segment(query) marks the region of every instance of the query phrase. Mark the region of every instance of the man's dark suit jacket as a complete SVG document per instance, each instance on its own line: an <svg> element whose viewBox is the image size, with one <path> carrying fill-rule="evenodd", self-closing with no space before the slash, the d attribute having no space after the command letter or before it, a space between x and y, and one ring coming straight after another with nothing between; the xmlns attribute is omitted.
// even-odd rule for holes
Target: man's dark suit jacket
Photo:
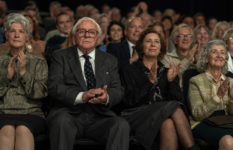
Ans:
<svg viewBox="0 0 233 150"><path fill-rule="evenodd" d="M54 52L53 56L51 60L51 65L49 70L49 74L48 85L49 94L55 101L55 105L60 108L65 107L71 108L73 110L78 111L76 110L83 105L78 104L74 107L75 99L79 92L85 92L87 89L85 81L83 76L79 59L78 54L77 47L70 47L72 48L62 49ZM109 96L109 103L107 106L104 104L91 104L91 107L100 114L105 115L115 115L108 108L116 104L121 100L123 93L121 88L121 84L118 72L117 61L114 57L107 53L103 52L99 50L96 50L95 61L95 70L96 84L96 88L101 88L105 85L107 85L107 92Z"/></svg>
<svg viewBox="0 0 233 150"><path fill-rule="evenodd" d="M107 52L111 54L117 58L118 59L118 63L119 69L120 69L127 65L128 64L129 64L130 55L130 51L128 42L126 41L119 43L110 43L107 48Z"/></svg>

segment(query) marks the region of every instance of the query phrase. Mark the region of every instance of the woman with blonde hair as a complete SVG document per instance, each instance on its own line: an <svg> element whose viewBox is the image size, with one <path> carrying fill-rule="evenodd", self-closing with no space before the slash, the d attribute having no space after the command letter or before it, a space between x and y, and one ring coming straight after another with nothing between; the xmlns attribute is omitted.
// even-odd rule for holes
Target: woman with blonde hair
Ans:
<svg viewBox="0 0 233 150"><path fill-rule="evenodd" d="M217 39L222 40L223 36L225 32L230 26L228 22L226 21L221 21L217 23L214 28L212 33L211 38L212 40Z"/></svg>

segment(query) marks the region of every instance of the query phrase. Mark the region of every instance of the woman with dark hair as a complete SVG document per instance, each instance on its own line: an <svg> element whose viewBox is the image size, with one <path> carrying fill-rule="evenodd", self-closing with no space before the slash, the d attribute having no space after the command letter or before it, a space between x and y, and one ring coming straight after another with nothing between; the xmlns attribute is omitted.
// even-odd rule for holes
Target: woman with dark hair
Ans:
<svg viewBox="0 0 233 150"><path fill-rule="evenodd" d="M194 143L190 127L187 119L180 105L183 103L183 96L179 87L177 74L178 74L181 66L179 65L174 69L172 62L169 69L165 68L160 61L166 51L164 43L160 34L154 30L148 29L140 34L141 35L136 45L136 50L139 56L139 60L125 67L121 73L122 84L125 90L125 95L123 99L124 108L121 114L130 124L132 133L135 137L142 145L146 150L157 149L159 146L161 150L174 150L178 149L178 139L185 149L195 150L199 149Z"/></svg>
<svg viewBox="0 0 233 150"><path fill-rule="evenodd" d="M165 36L165 38L164 38L167 44L166 43L167 47L167 51L171 52L174 48L175 50L175 44L172 39L172 33L174 25L173 22L172 18L169 16L163 16L161 22L164 26Z"/></svg>
<svg viewBox="0 0 233 150"><path fill-rule="evenodd" d="M164 25L160 22L155 22L148 26L148 28L149 28L156 31L157 32L161 35L164 40L165 36L165 32Z"/></svg>
<svg viewBox="0 0 233 150"><path fill-rule="evenodd" d="M110 22L109 26L108 27L108 31L107 31L109 43L116 43L121 42L125 39L124 32L124 28L123 24L122 24L118 22Z"/></svg>
<svg viewBox="0 0 233 150"><path fill-rule="evenodd" d="M173 29L173 21L171 17L169 16L163 16L161 20L161 23L164 25L165 35L166 38L169 38Z"/></svg>
<svg viewBox="0 0 233 150"><path fill-rule="evenodd" d="M160 22L155 22L153 23L147 27L158 32L162 37L165 43L166 47L166 52L168 50L169 42L167 38L165 36L165 32L164 25Z"/></svg>

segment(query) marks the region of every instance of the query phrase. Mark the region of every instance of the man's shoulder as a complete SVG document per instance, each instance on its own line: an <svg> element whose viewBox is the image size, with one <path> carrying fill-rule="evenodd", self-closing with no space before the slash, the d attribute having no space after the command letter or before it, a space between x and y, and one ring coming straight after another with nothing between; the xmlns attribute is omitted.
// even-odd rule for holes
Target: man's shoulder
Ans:
<svg viewBox="0 0 233 150"><path fill-rule="evenodd" d="M49 34L54 35L52 34L57 35L60 33L58 29L55 29L50 31L46 34L51 35Z"/></svg>
<svg viewBox="0 0 233 150"><path fill-rule="evenodd" d="M57 50L53 52L53 55L56 56L64 56L64 57L68 55L73 55L74 51L78 49L74 46L72 47L66 48Z"/></svg>
<svg viewBox="0 0 233 150"><path fill-rule="evenodd" d="M170 62L179 63L180 61L179 57L176 51L171 51L173 52L167 52L163 58L162 58L161 62L167 67L169 67Z"/></svg>
<svg viewBox="0 0 233 150"><path fill-rule="evenodd" d="M179 57L176 50L172 50L174 51L168 52L164 55L167 57Z"/></svg>
<svg viewBox="0 0 233 150"><path fill-rule="evenodd" d="M124 42L114 43L110 43L108 46L108 48L118 48L127 47L128 45L127 41L122 41Z"/></svg>
<svg viewBox="0 0 233 150"><path fill-rule="evenodd" d="M104 52L98 49L96 49L96 53L98 53L98 56L103 57L103 61L105 59L115 60L116 58L116 57L106 52Z"/></svg>

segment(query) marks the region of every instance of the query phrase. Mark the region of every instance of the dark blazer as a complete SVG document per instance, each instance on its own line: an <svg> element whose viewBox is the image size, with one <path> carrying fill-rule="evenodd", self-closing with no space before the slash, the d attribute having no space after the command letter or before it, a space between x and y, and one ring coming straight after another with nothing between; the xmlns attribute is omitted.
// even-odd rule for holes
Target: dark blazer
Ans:
<svg viewBox="0 0 233 150"><path fill-rule="evenodd" d="M152 99L155 88L153 84L149 81L148 77L149 71L144 65L141 60L138 60L138 61L126 66L121 72L121 78L122 84L125 88L125 95L123 99L124 107L127 108L131 108L138 107L143 105L147 105L149 103L150 99ZM168 101L175 100L179 101L183 104L183 95L180 88L179 87L179 79L177 76L172 82L168 82L167 77L167 73L168 69L164 67L162 63L158 62L159 67L157 73L158 86L160 90L162 98L162 101Z"/></svg>
<svg viewBox="0 0 233 150"><path fill-rule="evenodd" d="M74 106L75 99L79 92L85 92L87 89L85 81L83 77L80 63L78 55L77 47L70 47L72 48L62 49L54 52L51 60L51 65L49 69L49 73L48 86L49 94L55 101L55 105L58 107L66 107L76 110L83 105L79 104ZM119 78L117 65L117 61L114 57L109 54L99 51L101 50L96 50L95 63L96 88L100 88L107 84L107 90L109 97L109 102L108 107L104 104L90 104L93 109L99 113L106 115L113 114L108 108L115 105L121 100L123 93L121 87L121 83Z"/></svg>
<svg viewBox="0 0 233 150"><path fill-rule="evenodd" d="M119 43L110 43L107 48L107 52L111 54L117 58L118 59L118 63L119 69L123 68L125 65L129 64L130 55L130 51L128 42L126 41Z"/></svg>

